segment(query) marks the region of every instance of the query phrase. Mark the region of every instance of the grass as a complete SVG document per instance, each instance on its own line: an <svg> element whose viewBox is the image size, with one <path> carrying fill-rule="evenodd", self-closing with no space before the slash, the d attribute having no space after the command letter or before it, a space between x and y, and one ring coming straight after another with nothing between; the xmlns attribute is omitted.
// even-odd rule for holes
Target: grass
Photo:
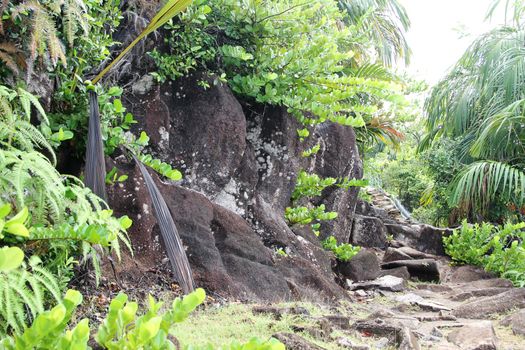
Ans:
<svg viewBox="0 0 525 350"><path fill-rule="evenodd" d="M186 321L175 326L172 330L172 334L176 336L182 348L188 345L200 346L211 345L218 347L228 345L235 341L245 342L255 337L263 340L270 339L273 334L281 332L293 333L293 326L299 326L320 329L315 318L325 315L333 314L333 310L328 310L322 306L306 303L285 303L274 306L283 307L301 306L310 312L310 316L296 315L285 315L277 321L271 314L252 314L253 304L232 303L224 305L211 305L197 311ZM306 332L298 334L310 342L329 350L340 350L345 349L337 344L337 338L345 337L358 344L363 342L342 331L335 330L331 335L332 341L316 339Z"/></svg>

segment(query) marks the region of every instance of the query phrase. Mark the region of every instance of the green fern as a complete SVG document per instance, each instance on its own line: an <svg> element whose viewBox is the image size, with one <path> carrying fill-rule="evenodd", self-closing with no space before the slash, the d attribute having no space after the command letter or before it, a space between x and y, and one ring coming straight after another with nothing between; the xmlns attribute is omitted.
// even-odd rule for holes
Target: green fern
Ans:
<svg viewBox="0 0 525 350"><path fill-rule="evenodd" d="M32 257L29 261L28 265L24 264L20 268L6 272L0 272L0 335L5 335L11 332L20 333L24 328L28 320L27 315L32 319L45 310L45 300L51 297L59 303L61 300L61 292L57 282L51 273L41 266L41 260L37 257Z"/></svg>
<svg viewBox="0 0 525 350"><path fill-rule="evenodd" d="M26 14L30 19L28 26L31 30L28 47L29 51L29 56L27 60L27 80L31 77L35 61L39 56L44 60L54 67L60 60L65 67L67 64L67 59L62 44L59 40L55 22L50 12L38 1L27 1L20 4L14 8L12 13L13 17L21 17Z"/></svg>

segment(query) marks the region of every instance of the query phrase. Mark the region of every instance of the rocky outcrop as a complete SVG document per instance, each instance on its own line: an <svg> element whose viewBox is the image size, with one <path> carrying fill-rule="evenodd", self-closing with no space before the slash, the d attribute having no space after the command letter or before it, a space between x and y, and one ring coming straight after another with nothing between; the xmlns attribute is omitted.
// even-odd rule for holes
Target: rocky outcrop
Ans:
<svg viewBox="0 0 525 350"><path fill-rule="evenodd" d="M284 210L289 205L297 174L301 168L323 176L361 178L362 170L353 129L333 124L320 125L312 129L310 139L302 143L295 132L301 125L282 108L262 105L238 100L225 84L214 84L213 78L198 74L159 86L145 76L133 85L127 95L127 107L139 122L136 131L145 130L151 138L151 153L184 172L184 179L177 185L154 176L177 225L198 285L222 296L251 300L285 300L297 298L330 298L343 297L344 291L336 282L332 267L332 255L321 248L319 239L306 227L289 228L284 218ZM129 175L129 180L109 189L111 206L117 214L128 214L135 222L129 232L135 251L135 258L144 270L157 267L164 257L156 223L142 179L133 165L120 155L110 165ZM358 190L326 189L319 200L330 210L339 213L339 219L325 225L322 230L335 236L339 242L349 242ZM302 151L316 144L322 145L320 150L314 157L302 158ZM211 88L203 89L197 85L200 80L208 80Z"/></svg>

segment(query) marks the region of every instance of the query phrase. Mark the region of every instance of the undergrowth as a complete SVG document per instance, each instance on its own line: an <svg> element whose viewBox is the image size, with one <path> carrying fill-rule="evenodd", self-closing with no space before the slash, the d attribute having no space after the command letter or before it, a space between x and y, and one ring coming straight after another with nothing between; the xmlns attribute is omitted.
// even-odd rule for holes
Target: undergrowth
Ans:
<svg viewBox="0 0 525 350"><path fill-rule="evenodd" d="M461 228L455 230L451 236L443 238L446 253L450 255L455 262L475 265L483 267L488 271L493 272L502 277L510 279L517 287L525 287L525 223L512 224L508 223L502 226L496 226L489 223L476 224L472 225L464 221Z"/></svg>

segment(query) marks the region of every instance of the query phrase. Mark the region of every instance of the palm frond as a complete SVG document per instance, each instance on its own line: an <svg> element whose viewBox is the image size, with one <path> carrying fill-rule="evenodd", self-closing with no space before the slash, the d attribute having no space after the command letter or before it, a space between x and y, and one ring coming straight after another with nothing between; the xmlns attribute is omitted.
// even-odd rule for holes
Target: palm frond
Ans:
<svg viewBox="0 0 525 350"><path fill-rule="evenodd" d="M380 58L385 66L390 66L399 58L403 58L407 64L409 62L411 52L405 37L405 33L410 26L410 20L406 11L400 1L396 0L338 0L339 7L347 13L347 19L350 24L356 25L373 43Z"/></svg>
<svg viewBox="0 0 525 350"><path fill-rule="evenodd" d="M86 147L86 158L85 181L86 186L92 190L97 195L104 200L107 200L105 185L105 180L106 172L104 152L101 129L98 99L97 94L93 91L89 91L89 116L88 139Z"/></svg>
<svg viewBox="0 0 525 350"><path fill-rule="evenodd" d="M481 161L472 164L459 174L451 185L451 192L450 203L454 206L460 206L466 211L478 210L482 212L486 212L490 204L497 199L506 199L520 205L523 204L525 197L525 174L522 169L504 163L491 161Z"/></svg>
<svg viewBox="0 0 525 350"><path fill-rule="evenodd" d="M134 160L139 167L151 198L154 210L164 243L166 247L166 251L172 266L172 270L184 293L187 294L194 290L195 284L192 276L192 272L181 240L169 209L163 197L151 176L144 165L134 156Z"/></svg>
<svg viewBox="0 0 525 350"><path fill-rule="evenodd" d="M522 87L525 82L525 48L522 44L525 40L525 31L514 28L504 27L492 31L482 36L472 44L449 74L435 86L425 104L428 118L427 123L428 132L437 135L445 135L451 137L461 136L474 130L477 134L482 124L487 120L499 115L510 105L524 97Z"/></svg>
<svg viewBox="0 0 525 350"><path fill-rule="evenodd" d="M192 0L169 0L159 11L153 18L145 29L106 67L93 79L93 84L95 84L108 72L141 40L151 33L155 31L176 15L183 11L191 4Z"/></svg>

